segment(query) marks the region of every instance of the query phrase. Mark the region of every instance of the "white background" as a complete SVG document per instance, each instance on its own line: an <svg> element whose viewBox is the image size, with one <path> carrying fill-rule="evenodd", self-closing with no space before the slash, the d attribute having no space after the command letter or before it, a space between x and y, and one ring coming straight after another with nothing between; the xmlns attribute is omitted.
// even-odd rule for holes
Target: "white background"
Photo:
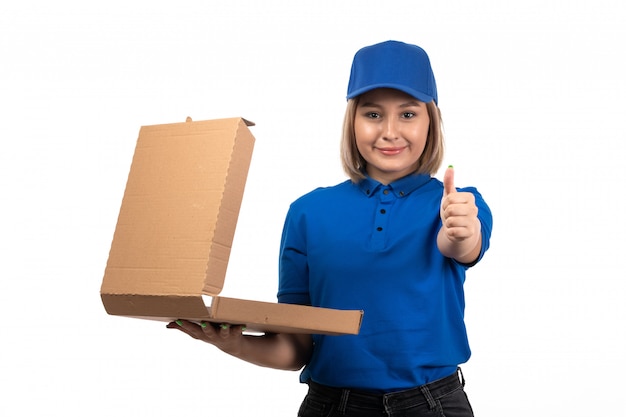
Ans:
<svg viewBox="0 0 626 417"><path fill-rule="evenodd" d="M626 306L623 300L625 222L623 209L626 72L624 6L619 0L499 2L495 1L149 1L12 1L0 5L0 314L1 318L0 416L66 415L73 416L270 415L294 416L305 392L296 373L260 368L233 359L215 349L165 328L163 323L106 316L99 297L100 285L140 125L243 116L258 124L251 129L257 140L223 295L275 301L279 235L289 202L315 187L344 181L337 155L349 68L354 53L363 46L392 38L421 45L428 51L436 73L447 138L446 164L455 164L458 186L476 185L492 207L494 218L492 248L482 263L469 272L466 287L468 328L474 355L465 367L466 387L477 416L577 416L626 414L623 398Z"/></svg>

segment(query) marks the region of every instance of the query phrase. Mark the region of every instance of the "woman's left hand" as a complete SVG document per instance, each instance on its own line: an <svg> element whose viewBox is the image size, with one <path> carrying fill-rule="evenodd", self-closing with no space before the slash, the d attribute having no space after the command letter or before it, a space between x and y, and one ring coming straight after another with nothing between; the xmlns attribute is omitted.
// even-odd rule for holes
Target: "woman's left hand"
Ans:
<svg viewBox="0 0 626 417"><path fill-rule="evenodd" d="M462 263L471 263L477 258L480 252L480 243L481 239L480 224L478 217L478 209L475 203L475 196L469 192L458 192L454 185L454 169L449 166L444 175L444 191L440 211L442 223L442 228L439 233L438 244L440 251L446 256L451 257Z"/></svg>

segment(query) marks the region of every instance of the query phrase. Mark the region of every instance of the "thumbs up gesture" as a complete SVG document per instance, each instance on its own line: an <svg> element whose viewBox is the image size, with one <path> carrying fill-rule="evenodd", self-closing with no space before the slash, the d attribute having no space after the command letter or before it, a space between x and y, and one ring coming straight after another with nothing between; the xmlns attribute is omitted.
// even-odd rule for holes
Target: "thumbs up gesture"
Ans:
<svg viewBox="0 0 626 417"><path fill-rule="evenodd" d="M437 243L442 254L463 263L470 263L476 260L480 253L481 243L480 221L478 219L478 211L473 193L467 192L458 192L454 185L454 168L450 165L445 172L443 182L444 188L440 211L442 226L438 236Z"/></svg>

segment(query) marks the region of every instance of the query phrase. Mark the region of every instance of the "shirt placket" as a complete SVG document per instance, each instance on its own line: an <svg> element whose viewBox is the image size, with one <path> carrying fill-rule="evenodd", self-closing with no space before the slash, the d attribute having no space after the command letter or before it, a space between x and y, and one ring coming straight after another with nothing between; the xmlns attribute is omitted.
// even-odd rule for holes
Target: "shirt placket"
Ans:
<svg viewBox="0 0 626 417"><path fill-rule="evenodd" d="M378 193L378 202L374 218L374 229L372 235L372 245L375 250L381 250L385 248L386 237L388 232L389 218L389 214L391 206L395 199L395 196L388 186L380 189Z"/></svg>

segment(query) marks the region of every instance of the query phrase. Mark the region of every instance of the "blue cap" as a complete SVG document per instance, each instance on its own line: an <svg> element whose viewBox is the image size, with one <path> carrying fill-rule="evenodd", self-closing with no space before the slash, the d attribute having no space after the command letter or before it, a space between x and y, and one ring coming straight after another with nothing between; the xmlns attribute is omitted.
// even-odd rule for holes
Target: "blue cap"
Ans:
<svg viewBox="0 0 626 417"><path fill-rule="evenodd" d="M347 99L351 99L368 91L378 88L393 88L404 92L425 103L433 101L438 104L437 90L434 76L428 56L424 50L418 46L390 40L360 49L354 56L348 87Z"/></svg>

